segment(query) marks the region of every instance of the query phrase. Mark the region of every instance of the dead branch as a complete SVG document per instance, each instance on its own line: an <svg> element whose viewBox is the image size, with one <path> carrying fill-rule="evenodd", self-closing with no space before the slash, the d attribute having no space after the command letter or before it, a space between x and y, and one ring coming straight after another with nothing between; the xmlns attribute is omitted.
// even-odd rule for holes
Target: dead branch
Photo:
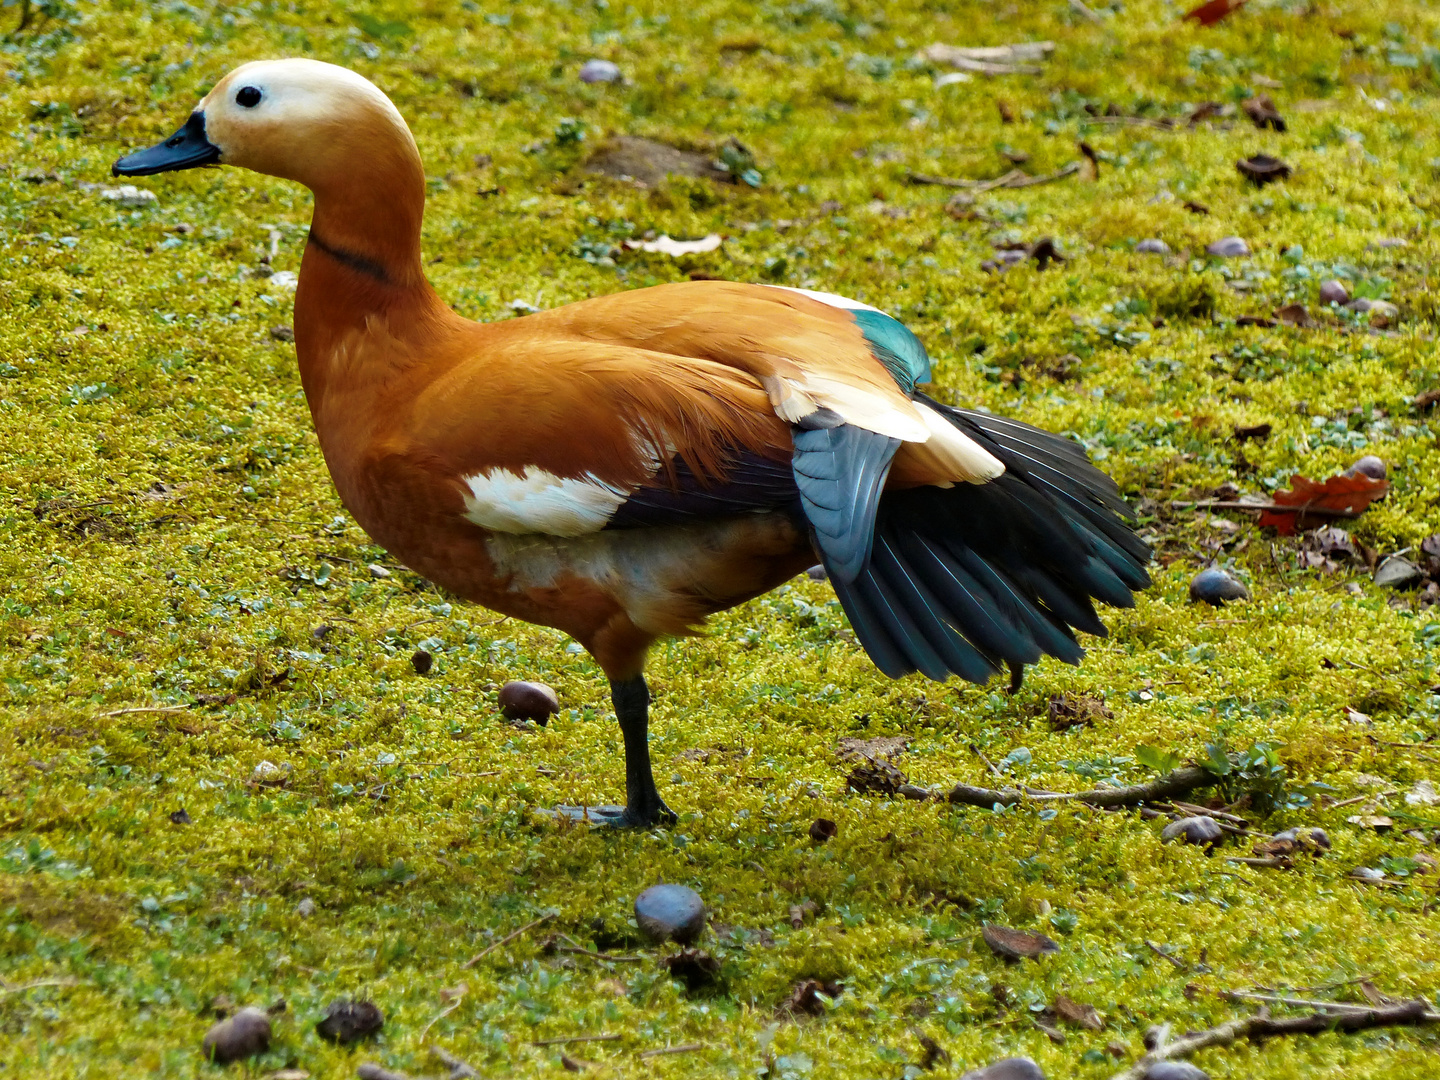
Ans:
<svg viewBox="0 0 1440 1080"><path fill-rule="evenodd" d="M949 802L990 809L997 804L1007 806L1028 802L1079 801L1095 807L1132 806L1147 802L1168 800L1199 788L1215 785L1221 779L1208 770L1200 767L1189 767L1175 770L1148 783L1118 788L1105 788L1073 793L1059 793L1029 789L1006 788L997 790L956 784L947 797Z"/></svg>
<svg viewBox="0 0 1440 1080"><path fill-rule="evenodd" d="M1345 509L1331 509L1312 505L1300 507L1277 504L1272 501L1260 502L1249 502L1230 500L1200 500L1196 501L1174 501L1169 505L1173 508L1217 509L1289 512L1308 517L1358 518L1362 512Z"/></svg>
<svg viewBox="0 0 1440 1080"><path fill-rule="evenodd" d="M1186 1058L1207 1047L1230 1045L1242 1038L1257 1040L1287 1035L1320 1034L1333 1031L1345 1033L1390 1026L1413 1026L1440 1022L1440 1014L1431 1010L1422 998L1387 1007L1340 1012L1316 1013L1307 1016L1275 1019L1264 1009L1254 1017L1236 1019L1170 1043L1161 1040L1155 1048L1126 1069L1114 1075L1110 1080L1143 1080L1150 1067L1161 1061Z"/></svg>
<svg viewBox="0 0 1440 1080"><path fill-rule="evenodd" d="M1053 182L1073 174L1079 170L1079 162L1071 162L1055 172L1039 176L1033 176L1018 168L988 180L973 180L910 172L906 175L909 183L919 185L934 185L964 190L974 195L1001 188L1021 188Z"/></svg>

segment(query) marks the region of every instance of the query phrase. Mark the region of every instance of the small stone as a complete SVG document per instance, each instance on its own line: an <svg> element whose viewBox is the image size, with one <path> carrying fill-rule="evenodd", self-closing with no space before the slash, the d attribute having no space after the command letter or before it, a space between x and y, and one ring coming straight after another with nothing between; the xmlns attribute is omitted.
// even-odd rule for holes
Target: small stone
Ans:
<svg viewBox="0 0 1440 1080"><path fill-rule="evenodd" d="M433 666L433 655L425 649L418 649L412 654L411 659L412 666L417 675L426 675Z"/></svg>
<svg viewBox="0 0 1440 1080"><path fill-rule="evenodd" d="M211 1027L202 1040L202 1052L207 1059L223 1064L261 1054L269 1048L271 1033L271 1022L265 1011L255 1007L246 1007Z"/></svg>
<svg viewBox="0 0 1440 1080"><path fill-rule="evenodd" d="M1045 1080L1045 1075L1032 1059L1021 1057L1004 1059L976 1070L968 1071L961 1076L960 1080Z"/></svg>
<svg viewBox="0 0 1440 1080"><path fill-rule="evenodd" d="M828 579L828 573L823 565L818 564L809 568L806 572L809 578L816 581L824 581Z"/></svg>
<svg viewBox="0 0 1440 1080"><path fill-rule="evenodd" d="M123 185L116 187L102 187L99 192L101 198L113 202L122 207L133 208L152 207L158 205L158 197L153 191L146 189L141 189L133 185Z"/></svg>
<svg viewBox="0 0 1440 1080"><path fill-rule="evenodd" d="M618 83L623 81L623 74L618 65L610 61L602 59L590 59L582 66L579 72L579 79L587 84Z"/></svg>
<svg viewBox="0 0 1440 1080"><path fill-rule="evenodd" d="M1136 253L1153 254L1164 256L1170 254L1170 248L1166 242L1157 238L1148 238L1139 241L1134 249Z"/></svg>
<svg viewBox="0 0 1440 1080"><path fill-rule="evenodd" d="M295 341L293 329L291 327L282 325L277 325L269 328L268 333L270 338L275 341L284 342L291 342Z"/></svg>
<svg viewBox="0 0 1440 1080"><path fill-rule="evenodd" d="M1384 460L1374 455L1365 455L1360 458L1345 471L1347 475L1363 475L1376 479L1383 480L1387 478L1387 467Z"/></svg>
<svg viewBox="0 0 1440 1080"><path fill-rule="evenodd" d="M380 1030L384 1022L383 1012L372 1002L368 1001L338 1000L327 1007L325 1016L316 1024L315 1031L324 1039L335 1044L349 1044L374 1034Z"/></svg>
<svg viewBox="0 0 1440 1080"><path fill-rule="evenodd" d="M1350 302L1350 295L1348 289L1342 282L1331 278L1321 282L1319 293L1319 300L1322 305L1331 303L1343 306Z"/></svg>
<svg viewBox="0 0 1440 1080"><path fill-rule="evenodd" d="M267 283L272 290L286 292L294 292L298 285L298 274L292 271L278 271L268 276Z"/></svg>
<svg viewBox="0 0 1440 1080"><path fill-rule="evenodd" d="M824 844L837 835L838 827L832 819L818 818L811 825L809 829L809 837L817 844Z"/></svg>
<svg viewBox="0 0 1440 1080"><path fill-rule="evenodd" d="M312 916L316 909L315 902L309 896L301 899L296 908L296 914L302 918L308 918Z"/></svg>
<svg viewBox="0 0 1440 1080"><path fill-rule="evenodd" d="M1223 840L1224 832L1215 820L1207 816L1193 816L1171 822L1162 831L1162 841L1169 841L1179 839L1188 844L1213 847Z"/></svg>
<svg viewBox="0 0 1440 1080"><path fill-rule="evenodd" d="M1058 953L1061 947L1052 939L1042 934L993 925L986 925L982 931L982 939L995 955L1009 962L1016 962L1022 959L1035 959L1042 955Z"/></svg>
<svg viewBox="0 0 1440 1080"><path fill-rule="evenodd" d="M1370 310L1374 302L1368 298L1361 297L1353 299L1343 306L1350 310L1359 313L1365 313Z"/></svg>
<svg viewBox="0 0 1440 1080"><path fill-rule="evenodd" d="M393 576L391 571L380 563L372 563L367 566L368 571L375 579L388 579Z"/></svg>
<svg viewBox="0 0 1440 1080"><path fill-rule="evenodd" d="M1189 595L1192 602L1204 602L1220 608L1227 602L1250 599L1250 594L1246 586L1224 570L1214 567L1202 571L1193 578L1189 588Z"/></svg>
<svg viewBox="0 0 1440 1080"><path fill-rule="evenodd" d="M1169 1060L1152 1063L1141 1080L1210 1080L1209 1075L1191 1063L1184 1061Z"/></svg>
<svg viewBox="0 0 1440 1080"><path fill-rule="evenodd" d="M1206 249L1207 253L1215 257L1224 258L1242 257L1251 254L1247 243L1242 238L1232 236L1220 239L1208 245Z"/></svg>
<svg viewBox="0 0 1440 1080"><path fill-rule="evenodd" d="M634 908L637 924L643 933L656 942L672 939L683 944L692 943L700 937L706 926L706 910L700 895L686 886L671 884L660 884L647 889L636 898Z"/></svg>
<svg viewBox="0 0 1440 1080"><path fill-rule="evenodd" d="M1397 589L1403 589L1415 586L1423 579L1424 573L1416 564L1401 556L1391 556L1380 563L1375 572L1373 579L1376 585Z"/></svg>
<svg viewBox="0 0 1440 1080"><path fill-rule="evenodd" d="M530 720L542 726L546 725L550 716L559 712L558 695L550 686L537 682L511 681L504 684L499 692L498 703L503 715L508 719L514 721Z"/></svg>

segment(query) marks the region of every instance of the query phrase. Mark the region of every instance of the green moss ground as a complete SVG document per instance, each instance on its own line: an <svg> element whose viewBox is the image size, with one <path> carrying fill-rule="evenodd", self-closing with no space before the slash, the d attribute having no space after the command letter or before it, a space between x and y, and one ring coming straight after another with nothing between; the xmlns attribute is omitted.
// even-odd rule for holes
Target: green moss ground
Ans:
<svg viewBox="0 0 1440 1080"><path fill-rule="evenodd" d="M1274 746L1292 788L1318 781L1348 799L1375 776L1402 793L1436 769L1437 754L1400 746L1437 735L1438 616L1352 575L1299 570L1298 543L1243 527L1234 538L1173 501L1229 480L1260 493L1298 472L1326 477L1367 451L1390 462L1395 491L1354 526L1358 539L1388 553L1440 530L1439 422L1409 401L1440 382L1433 273L1440 10L1419 2L1254 3L1209 31L1179 23L1177 5L1137 0L1094 27L1062 3L689 3L501 4L465 5L72 4L0 46L0 244L0 606L0 1069L18 1077L210 1076L197 1051L213 996L290 1006L259 1072L289 1064L341 1078L362 1058L435 1075L424 1044L435 1040L490 1075L559 1075L559 1051L528 1040L605 1031L622 1039L571 1048L615 1077L756 1075L769 1048L779 1077L898 1077L921 1053L912 1028L938 1039L961 1070L1010 1053L1034 1056L1052 1077L1108 1077L1107 1042L1136 1051L1149 1023L1197 1029L1238 1013L1212 991L1256 985L1307 987L1367 975L1388 994L1434 998L1440 987L1434 872L1375 887L1346 879L1350 868L1424 853L1424 836L1362 830L1312 803L1259 818L1260 827L1325 826L1336 850L1287 872L1246 868L1159 843L1157 822L1084 810L987 812L845 794L840 736L907 735L900 764L917 783L985 782L973 745L1029 783L1064 790L1150 775L1133 760L1139 744L1198 758L1210 741ZM309 197L289 184L227 170L143 180L159 206L124 210L90 192L116 156L171 132L214 79L243 59L301 53L357 67L387 89L413 126L434 181L425 238L437 288L477 319L703 272L844 291L893 311L930 343L942 395L1076 434L1147 509L1162 561L1153 587L1076 669L1044 663L1019 693L880 677L851 641L828 586L804 580L714 621L713 636L656 648L656 768L681 824L640 836L557 829L530 808L619 796L623 761L601 674L561 636L454 604L405 571L374 579L365 564L386 559L342 513L309 427L291 346L269 332L289 322L289 295L254 273L275 242L274 268L297 269ZM531 933L463 972L462 960L543 913L584 944L596 916L624 932L633 896L661 879L692 884L731 931L708 939L726 979L720 993L689 998L656 965L542 956ZM1197 1059L1214 1077L1433 1077L1436 1035L1402 1031L1211 1050ZM572 169L610 131L711 148L733 134L755 151L761 189L674 180L652 193ZM985 179L1009 167L1001 148L1028 152L1037 175L1069 163L1082 136L1102 155L1100 178L980 195L969 221L944 214L945 189L907 185L906 170ZM990 44L1039 38L1059 42L1045 73L934 87L935 70L909 59L926 43ZM1391 334L1333 315L1321 329L1236 327L1234 317L1303 301L1332 273L1403 309ZM1083 105L1178 117L1201 101L1238 102L1263 76L1290 129L1259 133L1242 116L1173 131L1090 122ZM324 1003L341 993L373 996L390 1018L379 1044L351 1053L321 1044L310 1028ZM546 732L519 733L497 718L493 692L508 677L550 681L567 707ZM1255 602L1219 612L1186 603L1187 580L1221 539ZM605 251L628 231L728 235L723 252L685 263ZM1059 955L1007 970L977 942L985 920L1052 933ZM1054 1045L1027 1018L1061 992L1098 1007L1107 1026ZM990 277L978 266L1006 238L1056 237L1069 262ZM839 977L846 989L824 1019L771 1026L794 980ZM1052 732L1044 702L1063 690L1103 695L1115 714L1092 729ZM1263 191L1244 185L1232 162L1257 151L1284 156L1296 175ZM1215 317L1149 319L1176 289L1215 296ZM574 74L591 55L620 62L629 84L589 89ZM1217 264L1203 245L1234 233L1255 256ZM1272 437L1239 456L1230 428L1264 421ZM835 841L813 848L806 830L821 815L839 823ZM250 783L262 760L288 771L283 789ZM1044 375L1064 353L1079 357L1078 384ZM1130 250L1157 235L1179 253L1171 262ZM636 1051L690 1042L703 1051L641 1061ZM1401 827L1440 817L1392 797ZM820 914L793 930L786 909L808 897ZM584 121L582 143L555 139L563 117ZM409 662L421 644L437 657L425 678ZM1172 948L1188 972L1155 956L1145 941ZM448 1012L442 988L469 987Z"/></svg>

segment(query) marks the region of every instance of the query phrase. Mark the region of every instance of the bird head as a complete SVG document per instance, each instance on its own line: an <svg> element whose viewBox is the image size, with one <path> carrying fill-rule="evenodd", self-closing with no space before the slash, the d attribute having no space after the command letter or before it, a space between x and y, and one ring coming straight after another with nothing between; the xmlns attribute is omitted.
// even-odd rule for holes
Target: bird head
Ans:
<svg viewBox="0 0 1440 1080"><path fill-rule="evenodd" d="M186 122L167 140L114 162L112 173L118 176L140 176L217 164L233 165L299 182L317 192L336 182L353 183L356 173L386 165L385 158L418 158L413 138L394 104L372 82L351 70L319 61L296 58L245 63L222 78L201 101Z"/></svg>

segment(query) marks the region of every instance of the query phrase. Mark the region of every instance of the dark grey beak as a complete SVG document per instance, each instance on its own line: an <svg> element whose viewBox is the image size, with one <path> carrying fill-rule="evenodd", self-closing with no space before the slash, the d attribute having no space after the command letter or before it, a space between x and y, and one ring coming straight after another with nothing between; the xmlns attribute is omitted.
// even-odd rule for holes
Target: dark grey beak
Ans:
<svg viewBox="0 0 1440 1080"><path fill-rule="evenodd" d="M206 138L204 113L196 110L189 118L186 123L164 142L116 161L112 166L112 176L141 176L188 169L218 163L221 151Z"/></svg>

